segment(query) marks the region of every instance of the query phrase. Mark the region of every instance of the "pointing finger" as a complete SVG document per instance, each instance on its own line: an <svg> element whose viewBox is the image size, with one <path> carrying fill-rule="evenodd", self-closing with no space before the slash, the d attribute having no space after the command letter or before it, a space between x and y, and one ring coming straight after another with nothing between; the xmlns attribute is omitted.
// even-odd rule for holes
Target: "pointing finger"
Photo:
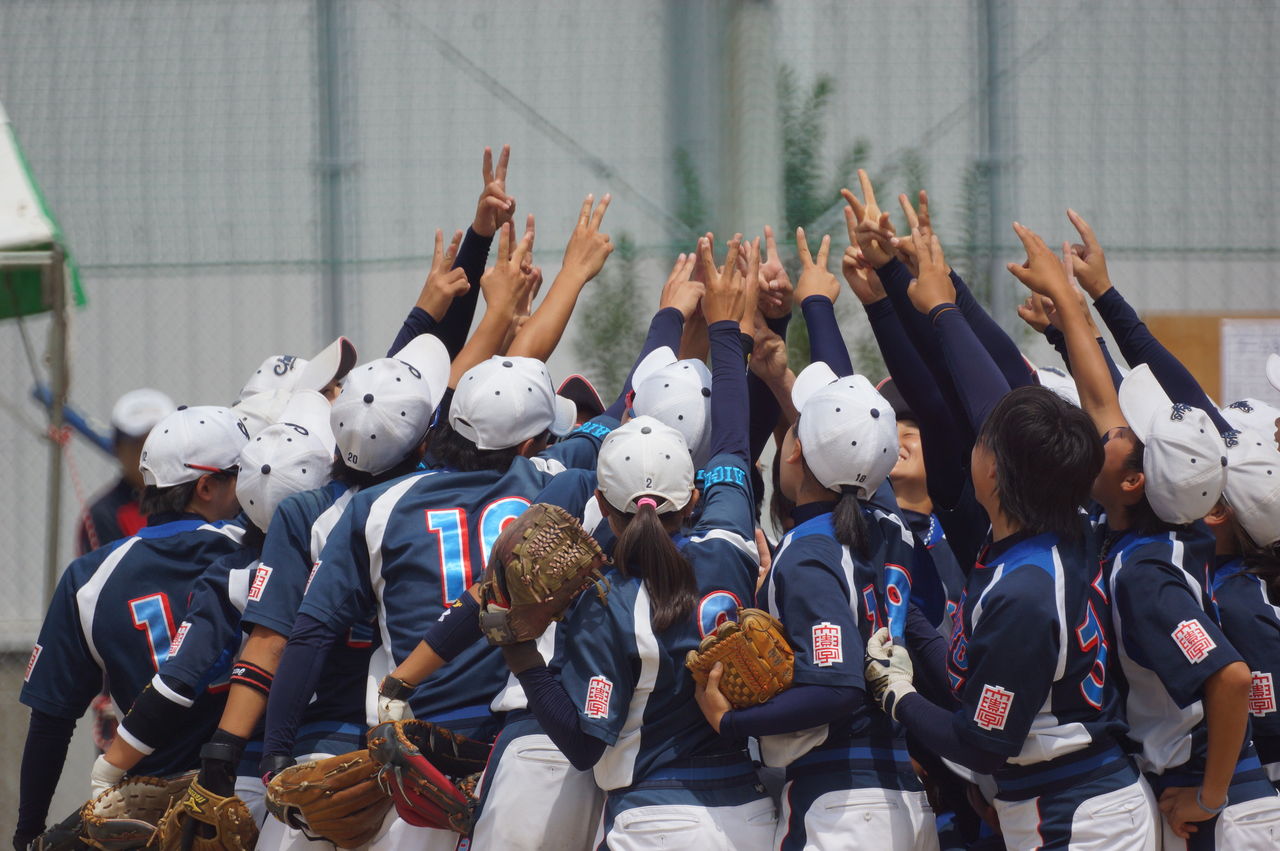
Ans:
<svg viewBox="0 0 1280 851"><path fill-rule="evenodd" d="M499 158L495 179L505 185L505 181L507 174L510 152L510 145L504 145Z"/></svg>
<svg viewBox="0 0 1280 851"><path fill-rule="evenodd" d="M803 227L796 228L796 238L797 248L802 264L806 267L813 265L813 261Z"/></svg>

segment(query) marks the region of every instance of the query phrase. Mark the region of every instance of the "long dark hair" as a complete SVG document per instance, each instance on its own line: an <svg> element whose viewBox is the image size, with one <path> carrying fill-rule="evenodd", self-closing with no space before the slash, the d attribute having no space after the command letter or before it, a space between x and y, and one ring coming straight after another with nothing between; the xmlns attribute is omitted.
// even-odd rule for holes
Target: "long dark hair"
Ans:
<svg viewBox="0 0 1280 851"><path fill-rule="evenodd" d="M842 486L841 495L832 512L832 520L834 535L838 542L863 559L869 558L870 554L869 534L863 512L862 504L857 495L857 489L852 486Z"/></svg>
<svg viewBox="0 0 1280 851"><path fill-rule="evenodd" d="M492 471L505 472L519 454L519 445L497 450L482 450L472 441L456 431L445 418L429 432L429 443L430 451L437 460L448 468L461 472Z"/></svg>
<svg viewBox="0 0 1280 851"><path fill-rule="evenodd" d="M614 563L624 575L642 578L651 602L650 623L655 632L660 632L691 615L697 603L698 594L692 566L675 545L654 505L642 497L643 503L633 515L622 515L629 518L614 548Z"/></svg>

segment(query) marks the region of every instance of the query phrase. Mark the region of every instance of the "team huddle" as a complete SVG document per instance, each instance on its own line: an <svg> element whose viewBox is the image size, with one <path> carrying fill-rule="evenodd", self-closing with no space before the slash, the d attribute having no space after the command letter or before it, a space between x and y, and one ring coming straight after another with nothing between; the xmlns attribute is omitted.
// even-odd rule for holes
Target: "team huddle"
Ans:
<svg viewBox="0 0 1280 851"><path fill-rule="evenodd" d="M676 260L622 389L608 401L579 375L556 385L546 367L584 290L614 249L601 227L611 196L585 199L558 273L539 304L533 215L518 235L505 147L496 162L487 148L475 220L447 244L439 230L428 280L384 357L363 361L343 337L309 360L272 355L249 378L237 403L160 410L140 452L142 529L77 557L62 575L28 665L21 700L31 710L14 849L334 849L936 849L940 848L1271 849L1280 847L1280 606L1280 411L1253 399L1218 408L1111 284L1100 242L1078 213L1067 213L1082 242L1056 250L1015 222L1027 260L1008 269L1030 292L1018 314L1062 354L1063 368L1034 368L946 262L924 195L899 198L910 232L897 232L862 171L860 195L844 189L849 242L839 270L863 307L890 378L857 374L833 307L843 285L829 269L830 235L813 251L797 230L798 274L784 266L772 232L718 249L710 233ZM73 729L104 687L123 719L91 769L92 800L59 824L46 825ZM788 364L787 333L802 322L811 361L797 375ZM1097 311L1130 369L1119 368L1093 321ZM1280 356L1267 370L1280 390Z"/></svg>

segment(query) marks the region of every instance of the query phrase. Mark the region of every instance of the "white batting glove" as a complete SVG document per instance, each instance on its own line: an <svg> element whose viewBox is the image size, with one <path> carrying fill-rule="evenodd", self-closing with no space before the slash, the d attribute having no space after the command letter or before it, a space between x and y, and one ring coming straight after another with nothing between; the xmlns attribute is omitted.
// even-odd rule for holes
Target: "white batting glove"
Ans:
<svg viewBox="0 0 1280 851"><path fill-rule="evenodd" d="M900 700L908 694L915 692L913 684L913 664L905 646L893 645L889 630L881 627L868 641L865 677L868 686L884 712L896 720L896 709Z"/></svg>
<svg viewBox="0 0 1280 851"><path fill-rule="evenodd" d="M92 796L95 797L103 791L119 782L127 771L115 766L107 761L105 755L99 755L92 766L90 779Z"/></svg>
<svg viewBox="0 0 1280 851"><path fill-rule="evenodd" d="M402 699L396 699L385 697L380 695L378 699L378 719L380 723L405 720L412 720L414 716L408 702Z"/></svg>

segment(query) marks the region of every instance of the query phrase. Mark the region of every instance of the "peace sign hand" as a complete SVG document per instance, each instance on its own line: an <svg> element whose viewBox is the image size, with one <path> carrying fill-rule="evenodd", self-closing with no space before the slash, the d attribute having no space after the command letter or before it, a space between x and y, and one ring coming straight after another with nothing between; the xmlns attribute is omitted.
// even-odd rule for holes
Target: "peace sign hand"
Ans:
<svg viewBox="0 0 1280 851"><path fill-rule="evenodd" d="M501 226L512 221L516 206L515 199L506 194L506 181L510 150L509 145L504 145L495 172L491 147L485 147L482 169L484 188L479 199L472 228L478 235L492 238Z"/></svg>
<svg viewBox="0 0 1280 851"><path fill-rule="evenodd" d="M594 196L589 194L583 202L577 223L565 249L562 271L569 271L586 282L598 275L613 248L608 235L600 232L602 221L611 200L611 195L605 194L600 203L593 208Z"/></svg>
<svg viewBox="0 0 1280 851"><path fill-rule="evenodd" d="M860 201L849 189L842 189L841 193L848 205L844 210L851 244L855 242L861 247L866 258L877 269L892 259L890 240L894 234L888 213L881 211L876 200L873 187L865 170L859 169L858 174L865 202Z"/></svg>
<svg viewBox="0 0 1280 851"><path fill-rule="evenodd" d="M940 304L954 303L956 296L955 288L948 274L941 246L935 233L926 237L918 226L912 228L912 241L919 268L916 279L911 282L908 288L908 296L918 311L927 314Z"/></svg>
<svg viewBox="0 0 1280 851"><path fill-rule="evenodd" d="M823 236L816 259L811 254L803 228L796 228L796 241L802 268L796 289L796 298L802 303L809 296L822 295L834 302L839 295L840 287L838 280L828 269L828 260L830 248L830 235Z"/></svg>

